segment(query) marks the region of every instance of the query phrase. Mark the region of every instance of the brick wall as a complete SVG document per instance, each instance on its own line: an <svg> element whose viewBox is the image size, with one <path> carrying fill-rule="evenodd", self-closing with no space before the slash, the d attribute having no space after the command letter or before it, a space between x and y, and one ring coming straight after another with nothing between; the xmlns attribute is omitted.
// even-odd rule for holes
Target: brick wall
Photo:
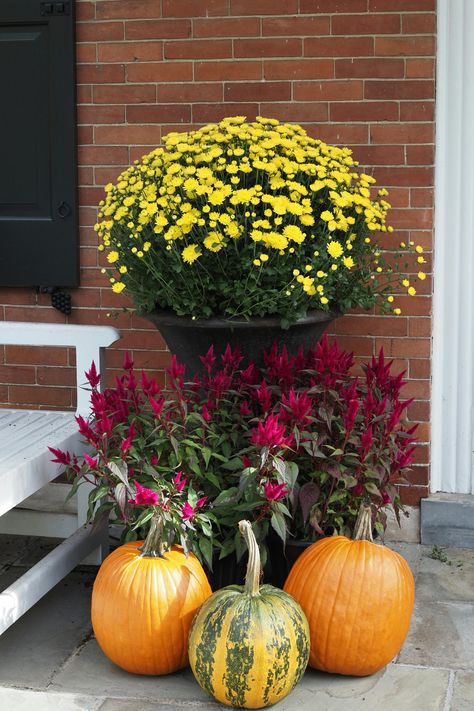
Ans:
<svg viewBox="0 0 474 711"><path fill-rule="evenodd" d="M159 143L166 132L187 129L230 115L243 114L252 119L258 114L303 124L311 135L332 143L350 145L361 164L390 190L392 244L412 239L425 246L430 274L433 215L435 0L96 0L77 0L77 84L80 200L81 288L72 292L74 308L70 323L110 323L109 314L129 301L112 293L100 272L93 226L104 183L115 179L121 169ZM427 493L430 383L431 277L417 284L417 297L400 297L403 316L397 317L360 313L345 316L333 327L341 344L366 359L382 346L409 378L406 395L416 398L408 413L412 421L420 422L419 435L424 444L419 447L410 489L405 489L405 500L411 504ZM10 347L0 352L0 402L65 408L73 405L71 352L48 348L34 354L30 349ZM130 314L121 314L113 322L123 331L123 340L107 354L111 370L120 366L125 349L131 350L138 366L160 372L169 360L162 338L147 322ZM51 308L49 298L19 289L0 289L0 318L61 322L65 318Z"/></svg>

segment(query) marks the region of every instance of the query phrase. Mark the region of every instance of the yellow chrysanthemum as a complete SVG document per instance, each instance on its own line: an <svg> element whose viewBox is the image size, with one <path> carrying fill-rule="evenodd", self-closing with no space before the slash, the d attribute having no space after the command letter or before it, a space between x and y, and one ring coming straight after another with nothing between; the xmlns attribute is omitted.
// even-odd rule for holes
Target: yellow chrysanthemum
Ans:
<svg viewBox="0 0 474 711"><path fill-rule="evenodd" d="M117 251L113 250L107 254L107 261L112 264L119 260L119 254Z"/></svg>
<svg viewBox="0 0 474 711"><path fill-rule="evenodd" d="M112 286L112 291L115 293L121 293L125 288L125 283L118 281L116 281Z"/></svg>
<svg viewBox="0 0 474 711"><path fill-rule="evenodd" d="M197 244L191 244L184 248L181 253L183 261L186 263L191 264L197 260L202 254Z"/></svg>
<svg viewBox="0 0 474 711"><path fill-rule="evenodd" d="M343 263L346 268L350 269L355 266L355 263L352 257L350 256L343 258Z"/></svg>
<svg viewBox="0 0 474 711"><path fill-rule="evenodd" d="M329 255L333 258L337 258L341 256L343 254L343 250L342 246L339 241L331 241L327 246L327 251Z"/></svg>
<svg viewBox="0 0 474 711"><path fill-rule="evenodd" d="M425 273L420 271L419 273L418 271L418 278L423 281L424 280L426 279L426 275Z"/></svg>
<svg viewBox="0 0 474 711"><path fill-rule="evenodd" d="M283 231L284 236L289 240L301 244L305 239L305 235L300 228L296 225L286 225Z"/></svg>

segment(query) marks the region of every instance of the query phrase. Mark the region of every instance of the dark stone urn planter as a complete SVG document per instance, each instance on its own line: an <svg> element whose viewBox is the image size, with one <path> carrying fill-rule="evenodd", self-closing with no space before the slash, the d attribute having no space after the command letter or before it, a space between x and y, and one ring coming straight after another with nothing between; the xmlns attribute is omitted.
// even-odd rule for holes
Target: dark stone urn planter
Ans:
<svg viewBox="0 0 474 711"><path fill-rule="evenodd" d="M279 317L258 318L249 320L211 318L199 320L178 316L171 311L157 310L143 315L154 324L161 333L171 351L180 363L186 364L188 376L203 369L199 356L204 355L213 343L215 356L222 356L228 343L233 349L238 346L245 358L253 360L257 365L263 365L263 351L270 349L275 341L280 348L286 346L289 355L295 355L302 346L304 353L316 344L329 324L340 315L339 313L314 310L287 329L282 329Z"/></svg>

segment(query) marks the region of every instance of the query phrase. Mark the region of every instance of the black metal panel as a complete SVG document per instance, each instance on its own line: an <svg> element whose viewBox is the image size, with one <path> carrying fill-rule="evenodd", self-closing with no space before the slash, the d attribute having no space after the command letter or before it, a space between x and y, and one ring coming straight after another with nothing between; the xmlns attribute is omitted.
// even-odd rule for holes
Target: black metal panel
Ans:
<svg viewBox="0 0 474 711"><path fill-rule="evenodd" d="M0 0L0 282L0 286L78 285L77 190L74 49L74 15L72 2L40 2L36 0Z"/></svg>

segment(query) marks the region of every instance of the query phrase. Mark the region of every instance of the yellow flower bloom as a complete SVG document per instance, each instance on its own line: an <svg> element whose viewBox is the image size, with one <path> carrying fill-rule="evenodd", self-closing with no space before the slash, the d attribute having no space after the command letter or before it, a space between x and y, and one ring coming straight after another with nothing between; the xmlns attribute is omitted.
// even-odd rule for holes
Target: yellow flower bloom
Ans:
<svg viewBox="0 0 474 711"><path fill-rule="evenodd" d="M390 303L393 303L394 299L394 297L390 295L390 296L387 297L387 301Z"/></svg>
<svg viewBox="0 0 474 711"><path fill-rule="evenodd" d="M401 309L399 308L394 308L393 311L394 314L399 315L401 314Z"/></svg>
<svg viewBox="0 0 474 711"><path fill-rule="evenodd" d="M420 271L419 273L418 271L418 278L423 281L424 280L426 279L426 275L425 273Z"/></svg>
<svg viewBox="0 0 474 711"><path fill-rule="evenodd" d="M125 288L125 283L118 281L116 281L112 286L112 291L115 293L121 293Z"/></svg>
<svg viewBox="0 0 474 711"><path fill-rule="evenodd" d="M413 287L409 287L408 289L408 293L410 296L414 296L417 293L415 288Z"/></svg>
<svg viewBox="0 0 474 711"><path fill-rule="evenodd" d="M191 264L199 258L202 254L197 244L191 244L184 248L181 253L183 261L186 263Z"/></svg>
<svg viewBox="0 0 474 711"><path fill-rule="evenodd" d="M286 238L299 244L305 241L305 235L297 225L288 225L283 229L283 233Z"/></svg>
<svg viewBox="0 0 474 711"><path fill-rule="evenodd" d="M355 266L355 263L352 257L350 256L342 258L343 263L346 268L350 269Z"/></svg>
<svg viewBox="0 0 474 711"><path fill-rule="evenodd" d="M209 233L204 240L204 246L209 250L213 252L218 252L223 248L224 238L220 233L214 231Z"/></svg>
<svg viewBox="0 0 474 711"><path fill-rule="evenodd" d="M320 297L320 302L324 305L328 303L328 301L327 297L323 296Z"/></svg>
<svg viewBox="0 0 474 711"><path fill-rule="evenodd" d="M261 262L265 262L268 261L270 255L263 253L259 255Z"/></svg>
<svg viewBox="0 0 474 711"><path fill-rule="evenodd" d="M113 250L107 254L107 261L112 264L113 263L115 263L119 258L119 254L117 251Z"/></svg>
<svg viewBox="0 0 474 711"><path fill-rule="evenodd" d="M420 254L424 252L422 251L424 251L422 246L421 245L417 245L414 250Z"/></svg>
<svg viewBox="0 0 474 711"><path fill-rule="evenodd" d="M402 282L402 285L405 287L409 287L410 285L410 283L408 279L404 279Z"/></svg>
<svg viewBox="0 0 474 711"><path fill-rule="evenodd" d="M341 256L343 254L343 250L342 246L339 241L331 241L327 246L327 251L329 255L333 258L337 258Z"/></svg>
<svg viewBox="0 0 474 711"><path fill-rule="evenodd" d="M256 266L261 266L261 261L257 258L253 260L253 265Z"/></svg>

